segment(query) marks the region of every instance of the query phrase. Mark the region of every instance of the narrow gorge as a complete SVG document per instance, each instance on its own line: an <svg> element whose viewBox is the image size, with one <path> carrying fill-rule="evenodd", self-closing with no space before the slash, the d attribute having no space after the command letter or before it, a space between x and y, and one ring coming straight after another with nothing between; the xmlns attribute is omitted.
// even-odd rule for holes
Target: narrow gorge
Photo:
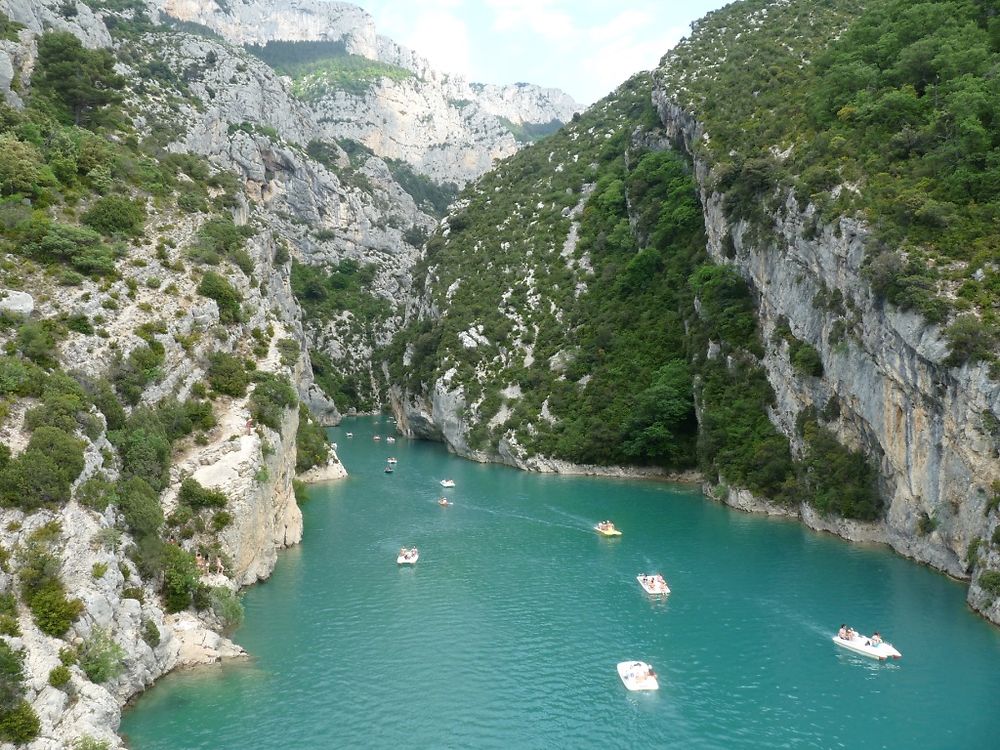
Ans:
<svg viewBox="0 0 1000 750"><path fill-rule="evenodd" d="M968 584L968 605L1000 625L1000 254L995 239L998 129L992 72L1000 61L1000 18L986 1L744 0L708 14L659 63L585 109L557 88L484 84L435 70L425 58L379 33L372 16L354 4L317 0L0 0L0 343L0 742L42 750L124 747L117 733L123 705L172 669L245 655L228 637L243 619L239 590L271 576L280 550L301 541L303 485L347 474L324 431L347 416L391 412L402 435L443 442L458 456L534 472L658 477L702 484L706 495L741 510L791 517L854 542L879 543Z"/></svg>

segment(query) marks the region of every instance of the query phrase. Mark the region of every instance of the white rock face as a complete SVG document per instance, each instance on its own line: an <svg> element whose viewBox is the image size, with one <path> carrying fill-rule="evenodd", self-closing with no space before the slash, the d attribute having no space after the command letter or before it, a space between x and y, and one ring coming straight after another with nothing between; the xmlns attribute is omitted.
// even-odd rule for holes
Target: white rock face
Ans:
<svg viewBox="0 0 1000 750"><path fill-rule="evenodd" d="M329 140L347 138L363 143L381 157L401 160L436 181L463 185L489 170L495 162L516 152L518 145L502 119L517 125L566 122L581 108L564 92L523 83L505 86L471 84L460 76L446 75L432 69L425 58L383 36L377 36L373 19L361 8L346 3L305 0L290 6L270 0L235 1L218 4L212 0L160 0L162 12L175 18L200 23L236 44L265 44L270 41L319 41L342 42L346 52L400 68L412 74L403 80L381 79L361 96L343 91L330 92L310 104L322 129L312 135ZM234 90L254 103L263 98L253 90L259 80ZM271 122L283 110L269 105L270 116L259 113L245 119L252 122ZM290 138L303 144L310 139Z"/></svg>
<svg viewBox="0 0 1000 750"><path fill-rule="evenodd" d="M12 290L0 290L0 312L5 312L17 315L28 316L34 311L34 300L31 294L25 292Z"/></svg>
<svg viewBox="0 0 1000 750"><path fill-rule="evenodd" d="M376 60L378 51L374 21L369 14L356 5L325 0L297 0L293 3L279 3L268 0L257 1L233 0L220 4L212 0L160 0L162 9L167 14L180 20L198 23L211 29L221 36L238 44L262 44L274 40L319 41L343 41L349 53Z"/></svg>
<svg viewBox="0 0 1000 750"><path fill-rule="evenodd" d="M68 18L61 10L64 3L60 0L0 0L0 10L13 20L25 25L30 33L39 34L49 30L68 31L78 37L85 46L90 48L107 47L112 43L111 35L103 22L88 5L82 2L71 2L76 12Z"/></svg>
<svg viewBox="0 0 1000 750"><path fill-rule="evenodd" d="M941 363L948 352L939 330L912 314L878 302L861 273L869 228L847 218L821 228L811 240L805 226L812 220L812 206L801 211L792 199L776 214L763 242L753 241L745 223L730 221L723 210L723 195L709 191L708 165L696 158L695 170L701 189L710 252L716 262L733 264L759 296L759 316L765 341L780 319L785 319L796 337L813 345L820 352L825 372L821 378L804 378L793 371L785 347L769 346L763 362L778 400L771 420L797 445L796 416L810 406L821 410L834 397L840 413L830 425L844 444L863 450L878 467L887 508L884 520L873 524L823 518L805 506L801 516L810 525L861 541L883 541L907 556L923 561L957 577L968 577L970 541L989 538L997 513L985 514L993 483L1000 480L997 437L990 434L989 422L1000 419L1000 386L982 365L950 368ZM689 148L704 137L700 125L671 101L668 92L654 89L654 99L668 133ZM842 293L845 310L829 310L812 302L820 291ZM925 515L936 522L935 530L921 535L918 524ZM969 601L982 603L985 599L973 585ZM839 325L847 324L847 336L839 340L834 333ZM727 258L722 246L731 241L736 257ZM1000 608L995 606L987 614L994 618Z"/></svg>

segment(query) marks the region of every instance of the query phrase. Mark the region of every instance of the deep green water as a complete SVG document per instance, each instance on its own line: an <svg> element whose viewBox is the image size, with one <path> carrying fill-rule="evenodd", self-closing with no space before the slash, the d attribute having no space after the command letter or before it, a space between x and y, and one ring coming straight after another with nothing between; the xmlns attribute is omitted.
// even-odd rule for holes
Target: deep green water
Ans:
<svg viewBox="0 0 1000 750"><path fill-rule="evenodd" d="M440 446L399 440L395 446L372 442L372 433L391 434L391 425L369 419L346 422L331 433L352 476L343 482L315 488L306 507L303 545L283 553L271 580L248 591L246 624L234 637L255 656L250 662L168 676L140 700L121 727L135 750L318 748L987 748L1000 746L1000 633L966 610L962 586L880 548L853 546L790 522L745 515L706 501L696 492L660 483L535 475L458 460ZM837 650L829 638L843 620L863 631L879 630L904 653L899 663L881 664ZM662 678L657 694L629 694L617 678L615 663L627 659L649 660ZM665 602L644 595L634 576L660 570L674 591ZM414 569L396 567L395 554L402 545L418 545L421 559ZM590 527L607 516L625 532L617 541L599 538ZM387 455L400 459L394 475L382 473ZM454 478L457 488L442 492L438 479ZM444 493L455 505L443 510L435 502Z"/></svg>

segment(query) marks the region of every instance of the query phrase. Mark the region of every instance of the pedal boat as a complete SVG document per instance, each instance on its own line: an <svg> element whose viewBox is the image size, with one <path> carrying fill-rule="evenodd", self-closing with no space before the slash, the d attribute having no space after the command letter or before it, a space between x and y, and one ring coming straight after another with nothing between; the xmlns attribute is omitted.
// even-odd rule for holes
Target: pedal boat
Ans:
<svg viewBox="0 0 1000 750"><path fill-rule="evenodd" d="M622 535L622 532L612 525L604 527L599 524L594 526L595 531L605 537L618 537Z"/></svg>
<svg viewBox="0 0 1000 750"><path fill-rule="evenodd" d="M450 479L444 479L440 481L440 485L445 488L455 488L455 482Z"/></svg>
<svg viewBox="0 0 1000 750"><path fill-rule="evenodd" d="M849 639L843 639L836 635L832 639L836 645L856 653L883 661L901 658L901 654L892 644L885 642L878 644L872 644L870 637L858 634Z"/></svg>
<svg viewBox="0 0 1000 750"><path fill-rule="evenodd" d="M397 564L402 565L413 565L419 560L419 553L417 548L412 548L401 551L397 558Z"/></svg>
<svg viewBox="0 0 1000 750"><path fill-rule="evenodd" d="M636 577L640 585L647 594L654 595L666 595L671 593L669 588L662 576L656 575L649 575L641 574Z"/></svg>
<svg viewBox="0 0 1000 750"><path fill-rule="evenodd" d="M658 690L659 686L657 677L649 664L641 661L626 661L618 663L617 667L618 673L625 687L630 691L645 691Z"/></svg>
<svg viewBox="0 0 1000 750"><path fill-rule="evenodd" d="M440 506L445 507L451 506L453 503L448 500L447 498L443 497L442 497L437 501Z"/></svg>
<svg viewBox="0 0 1000 750"><path fill-rule="evenodd" d="M397 464L397 459L393 457L389 457L388 459L387 457L387 463L391 465L393 465Z"/></svg>
<svg viewBox="0 0 1000 750"><path fill-rule="evenodd" d="M395 437L389 436L387 437L386 438L386 442L389 444L394 444L396 441Z"/></svg>

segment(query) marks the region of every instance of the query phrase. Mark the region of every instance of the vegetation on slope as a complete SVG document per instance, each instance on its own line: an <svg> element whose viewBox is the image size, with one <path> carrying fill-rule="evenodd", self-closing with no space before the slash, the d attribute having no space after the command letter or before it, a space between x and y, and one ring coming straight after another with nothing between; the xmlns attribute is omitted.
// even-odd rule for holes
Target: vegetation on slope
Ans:
<svg viewBox="0 0 1000 750"><path fill-rule="evenodd" d="M245 45L248 51L261 59L281 74L291 77L293 81L293 91L304 100L315 101L335 91L342 91L358 96L363 95L383 78L400 81L413 77L413 72L400 67L348 53L342 41L271 41L263 45Z"/></svg>
<svg viewBox="0 0 1000 750"><path fill-rule="evenodd" d="M285 376L239 372L229 358L194 345L234 336L223 325L214 326L210 340L197 323L183 332L159 319L151 297L183 317L177 285L188 285L187 304L196 301L195 289L218 302L223 323L240 324L244 313L234 281L246 288L255 268L244 247L248 231L235 226L229 213L238 189L234 176L215 171L199 156L164 153L158 132L142 142L124 108L136 106L137 90L158 85L151 78L131 86L114 71L115 57L109 50L87 50L70 33L54 32L40 35L31 91L20 91L28 106L0 109L0 288L30 291L36 306L32 317L0 314L0 422L10 436L23 435L24 444L0 445L0 506L26 512L57 511L72 499L99 513L115 506L117 527L102 528L92 543L129 556L119 564L126 579L138 570L149 590L160 590L167 610L212 608L231 623L239 603L202 585L193 550L223 559L217 534L231 521L225 495L187 480L180 488L177 510L165 519L160 496L168 485L171 460L182 441L205 444L217 418L204 386L196 383L185 402L169 396L150 404L150 387L160 382L182 347L186 356L202 356L218 392L243 395L251 380L256 384L247 404L258 423L275 425L298 398ZM19 636L15 600L20 597L41 632L62 638L84 608L61 581L58 522L39 527L15 550L0 549L0 565L9 575L0 596L0 630ZM37 718L22 699L16 663L1 671L0 739L23 743L39 731ZM77 648L80 666L95 683L114 677L122 667L119 647L96 631ZM111 361L108 371L99 375L63 370L62 362L85 359L93 351L95 361ZM266 356L271 338L257 329L256 357ZM122 595L142 600L145 588L132 582ZM165 213L192 231L189 238L164 221ZM134 64L136 49L126 44L119 49ZM51 684L64 686L68 677L56 671ZM155 627L144 636L153 646L160 636ZM137 322L123 332L116 317ZM95 579L107 572L104 563L94 566ZM122 551L123 532L133 541ZM290 349L277 344L284 358Z"/></svg>
<svg viewBox="0 0 1000 750"><path fill-rule="evenodd" d="M872 472L859 470L865 460L842 447L819 423L802 426L807 447L803 462L794 460L788 442L767 417L775 396L758 361L765 348L757 327L754 299L734 269L708 264L700 206L689 167L675 152L644 146L657 141L657 122L649 102L649 79L639 75L543 144L520 152L463 194L462 209L448 218L448 228L430 239L419 278L429 279L428 299L441 316L413 321L394 343L392 376L414 393L425 393L437 380L464 391L472 447L493 450L501 438L514 441L528 452L581 462L643 464L678 469L697 465L706 473L781 503L813 502L825 511L869 519L880 512ZM827 463L854 467L856 476L837 472L836 479L855 502L838 504L829 498L827 477L813 468ZM576 217L577 244L563 244ZM701 431L694 420L696 401L701 409Z"/></svg>
<svg viewBox="0 0 1000 750"><path fill-rule="evenodd" d="M668 56L659 74L665 88L704 123L710 139L703 147L716 167L717 188L727 193L727 207L737 216L759 218L759 205L791 188L802 206L813 201L826 219L845 214L863 216L875 230L878 242L868 249L867 268L873 290L892 304L919 310L929 321L948 323L952 365L981 360L996 362L1000 345L1000 252L994 227L1000 208L1000 125L996 117L1000 94L991 74L1000 62L1000 24L993 3L982 0L936 0L915 3L907 0L838 0L826 3L749 0L708 15L693 35Z"/></svg>

